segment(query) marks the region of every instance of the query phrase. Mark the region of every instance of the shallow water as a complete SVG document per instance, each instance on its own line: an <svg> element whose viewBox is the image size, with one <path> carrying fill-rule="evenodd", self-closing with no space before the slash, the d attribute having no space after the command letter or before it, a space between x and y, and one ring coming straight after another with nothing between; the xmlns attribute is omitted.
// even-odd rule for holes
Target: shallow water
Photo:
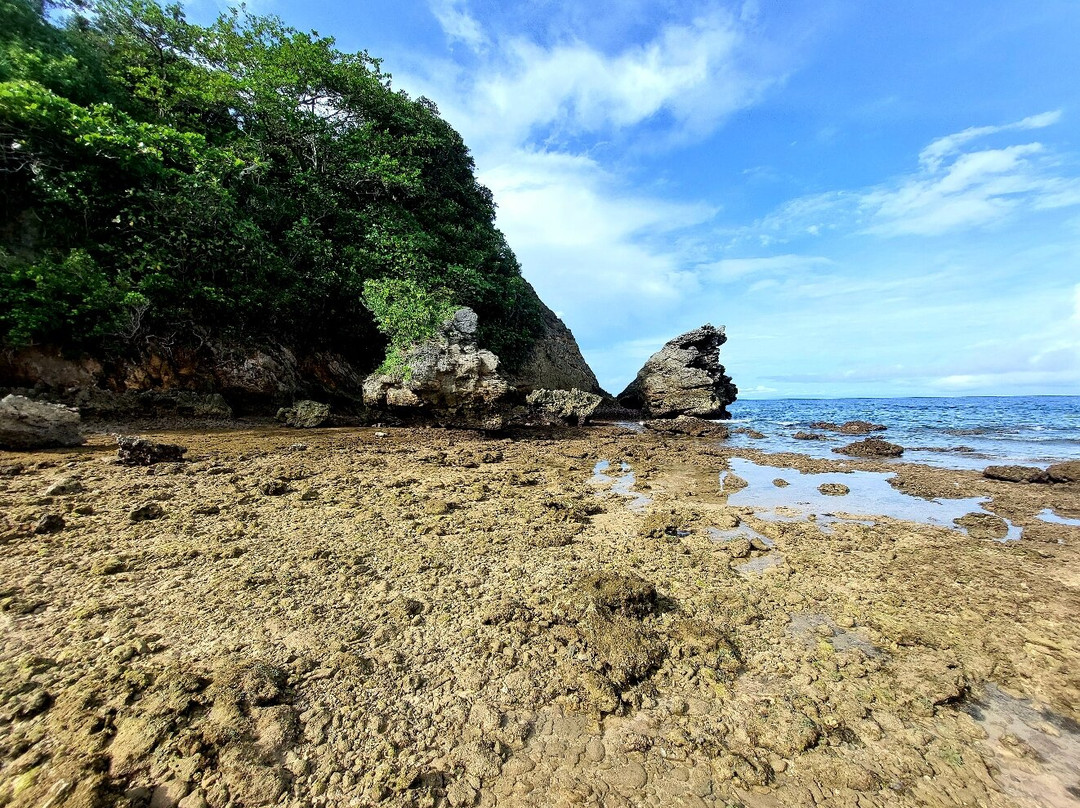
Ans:
<svg viewBox="0 0 1080 808"><path fill-rule="evenodd" d="M780 565L786 560L782 553L773 552L753 558L743 563L736 565L734 569L741 574L747 575L760 574L766 570Z"/></svg>
<svg viewBox="0 0 1080 808"><path fill-rule="evenodd" d="M726 445L759 449L768 452L796 452L816 457L837 458L831 450L862 438L822 431L825 441L794 440L797 431L819 432L809 425L816 420L840 423L851 420L867 420L888 426L888 430L873 434L907 448L899 462L916 462L940 467L978 469L997 463L1018 463L1044 466L1065 460L1080 459L1080 396L1050 396L1046 397L999 397L797 400L740 400L731 405L731 426L747 426L765 434L765 438L753 439L746 435L732 435Z"/></svg>
<svg viewBox="0 0 1080 808"><path fill-rule="evenodd" d="M598 486L610 485L613 492L632 501L627 504L630 509L638 510L642 509L652 502L652 498L632 490L636 480L630 465L625 462L620 462L619 467L620 473L616 477L605 473L611 466L611 461L601 460L594 465L593 473L588 482L593 485Z"/></svg>
<svg viewBox="0 0 1080 808"><path fill-rule="evenodd" d="M1045 522L1055 524L1080 527L1080 519L1069 518L1060 516L1049 507L1037 514L1037 518Z"/></svg>
<svg viewBox="0 0 1080 808"><path fill-rule="evenodd" d="M986 684L984 700L968 704L965 709L987 733L985 745L991 753L998 770L994 778L1006 792L1017 798L1033 800L1035 804L1052 808L1075 808L1080 805L1080 726L1073 720L1028 701L1011 696L992 684Z"/></svg>
<svg viewBox="0 0 1080 808"><path fill-rule="evenodd" d="M819 523L831 524L841 521L865 522L861 517L882 515L901 520L960 530L953 521L970 513L987 513L982 505L990 500L985 498L925 499L903 493L889 484L892 474L866 471L815 473L804 473L797 470L757 464L743 458L730 458L729 465L732 473L747 481L747 487L728 495L728 505L753 507L756 517L769 520L790 521L814 515ZM824 483L841 483L851 490L846 496L823 495L817 488ZM1021 529L1010 524L1006 541L1020 539ZM783 479L790 484L785 487L774 486L773 480L777 478Z"/></svg>

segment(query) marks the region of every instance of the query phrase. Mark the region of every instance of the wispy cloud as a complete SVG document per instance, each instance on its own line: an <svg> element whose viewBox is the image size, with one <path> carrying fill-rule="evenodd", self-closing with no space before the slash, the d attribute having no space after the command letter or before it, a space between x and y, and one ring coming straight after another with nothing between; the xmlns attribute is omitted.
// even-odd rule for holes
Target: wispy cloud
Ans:
<svg viewBox="0 0 1080 808"><path fill-rule="evenodd" d="M460 41L475 52L482 52L488 43L488 39L481 26L466 8L464 0L431 0L430 8L450 42Z"/></svg>
<svg viewBox="0 0 1080 808"><path fill-rule="evenodd" d="M1020 143L996 148L964 151L978 139L1001 133L1042 129L1060 121L1061 111L1051 111L1003 125L974 127L934 140L918 155L918 169L911 174L869 188L837 190L798 198L787 202L743 232L743 236L767 245L836 231L857 232L887 237L908 236L935 236L994 224L1024 210L1038 210L1080 205L1080 180L1062 172L1058 158L1041 142Z"/></svg>

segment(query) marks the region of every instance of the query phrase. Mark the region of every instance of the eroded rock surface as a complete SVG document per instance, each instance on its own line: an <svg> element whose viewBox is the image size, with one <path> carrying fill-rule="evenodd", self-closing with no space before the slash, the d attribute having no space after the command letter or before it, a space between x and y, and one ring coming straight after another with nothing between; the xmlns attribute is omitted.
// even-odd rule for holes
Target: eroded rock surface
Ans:
<svg viewBox="0 0 1080 808"><path fill-rule="evenodd" d="M902 455L904 450L902 446L877 438L868 438L861 441L857 441L840 448L833 449L834 452L851 456L862 457L898 457Z"/></svg>
<svg viewBox="0 0 1080 808"><path fill-rule="evenodd" d="M19 450L80 445L85 442L80 432L81 419L78 411L70 407L31 400L22 396L9 395L0 400L0 448Z"/></svg>
<svg viewBox="0 0 1080 808"><path fill-rule="evenodd" d="M535 409L553 416L569 424L584 424L592 417L604 399L599 395L578 389L562 390L540 389L529 393L526 399L527 403Z"/></svg>
<svg viewBox="0 0 1080 808"><path fill-rule="evenodd" d="M542 329L535 344L516 372L503 374L508 383L525 393L543 389L554 390L578 390L599 395L607 395L600 387L593 372L585 360L571 331L553 311L541 302Z"/></svg>
<svg viewBox="0 0 1080 808"><path fill-rule="evenodd" d="M316 428L323 425L330 418L330 409L328 405L312 400L303 400L288 408L280 408L276 416L277 420L288 426L298 428Z"/></svg>
<svg viewBox="0 0 1080 808"><path fill-rule="evenodd" d="M363 382L364 401L368 406L393 410L421 412L448 423L497 429L506 421L499 408L510 387L498 374L499 359L492 352L479 348L476 341L477 315L471 309L461 308L445 323L436 337L412 348L404 357L404 368L389 374L372 374Z"/></svg>
<svg viewBox="0 0 1080 808"><path fill-rule="evenodd" d="M709 419L728 418L727 405L736 400L737 389L719 361L719 350L726 340L724 329L707 324L699 328L674 338L648 360L635 379L618 397L619 404L630 409L639 410L648 418L667 418L686 415Z"/></svg>
<svg viewBox="0 0 1080 808"><path fill-rule="evenodd" d="M148 466L164 462L180 462L187 451L186 447L174 444L156 442L137 436L119 436L117 440L117 459L122 465L135 466Z"/></svg>

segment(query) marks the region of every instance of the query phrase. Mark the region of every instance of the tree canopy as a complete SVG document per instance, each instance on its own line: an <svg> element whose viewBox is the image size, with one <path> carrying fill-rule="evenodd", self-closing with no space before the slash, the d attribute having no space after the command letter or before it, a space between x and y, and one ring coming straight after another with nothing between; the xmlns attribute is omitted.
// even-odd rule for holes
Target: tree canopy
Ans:
<svg viewBox="0 0 1080 808"><path fill-rule="evenodd" d="M233 10L208 27L190 23L180 6L161 7L148 0L106 0L46 13L39 0L0 0L0 341L15 346L38 342L105 350L134 350L148 342L205 338L220 333L335 349L372 364L430 330L445 310L467 304L480 314L480 341L512 365L530 345L539 327L538 302L495 223L492 193L475 180L473 160L461 138L430 101L395 91L376 57L337 50L333 39L294 30L276 19Z"/></svg>

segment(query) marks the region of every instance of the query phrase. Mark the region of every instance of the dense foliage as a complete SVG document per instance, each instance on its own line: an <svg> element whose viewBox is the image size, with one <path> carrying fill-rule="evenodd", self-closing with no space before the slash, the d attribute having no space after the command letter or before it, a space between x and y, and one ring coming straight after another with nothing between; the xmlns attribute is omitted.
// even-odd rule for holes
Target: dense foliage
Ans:
<svg viewBox="0 0 1080 808"><path fill-rule="evenodd" d="M427 334L446 310L468 304L480 314L482 342L512 364L531 342L539 323L537 303L501 233L495 227L491 193L476 182L468 149L430 102L393 91L377 58L335 50L333 40L293 30L275 19L232 12L207 28L188 22L178 5L163 9L148 0L105 0L46 14L39 0L0 0L0 340L13 345L41 342L114 350L157 342L211 338L225 331L235 337L270 337L292 345L333 348L374 364L390 349Z"/></svg>

